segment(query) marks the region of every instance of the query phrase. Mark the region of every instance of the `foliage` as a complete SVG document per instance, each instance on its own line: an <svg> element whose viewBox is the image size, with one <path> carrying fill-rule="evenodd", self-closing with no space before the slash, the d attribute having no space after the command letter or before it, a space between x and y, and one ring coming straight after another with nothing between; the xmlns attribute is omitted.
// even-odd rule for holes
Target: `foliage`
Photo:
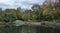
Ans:
<svg viewBox="0 0 60 33"><path fill-rule="evenodd" d="M20 7L19 7L16 9L10 9L0 10L0 21L5 22L12 22L16 20L31 21L40 21L38 22L42 21L46 20L45 21L47 20L48 21L56 20L60 20L60 7L59 9L60 5L60 2L56 2L58 1L60 0L55 1L55 2L51 1L47 0L49 1L46 0L43 4L44 5L34 4L29 11L28 9L24 10L24 12L20 12L22 11Z"/></svg>

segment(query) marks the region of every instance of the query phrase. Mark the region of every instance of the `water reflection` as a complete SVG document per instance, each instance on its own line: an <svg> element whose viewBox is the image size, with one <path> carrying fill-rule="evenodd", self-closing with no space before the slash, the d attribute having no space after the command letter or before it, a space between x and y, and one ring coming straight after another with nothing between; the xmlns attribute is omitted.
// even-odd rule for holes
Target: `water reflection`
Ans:
<svg viewBox="0 0 60 33"><path fill-rule="evenodd" d="M53 28L50 28L46 27L48 28L36 26L28 26L24 25L26 26L16 26L18 27L14 26L10 26L4 27L0 27L0 33L57 33L58 31L51 29Z"/></svg>
<svg viewBox="0 0 60 33"><path fill-rule="evenodd" d="M35 27L31 26L23 26L22 29L22 31L20 32L25 33L36 33L36 27L34 26Z"/></svg>

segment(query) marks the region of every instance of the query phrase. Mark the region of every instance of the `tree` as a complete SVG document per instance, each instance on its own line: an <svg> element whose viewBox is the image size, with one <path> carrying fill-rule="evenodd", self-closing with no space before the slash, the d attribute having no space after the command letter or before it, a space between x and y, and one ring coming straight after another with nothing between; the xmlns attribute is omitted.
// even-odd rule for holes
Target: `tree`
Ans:
<svg viewBox="0 0 60 33"><path fill-rule="evenodd" d="M32 19L32 13L31 15L32 11L30 10L25 10L24 14L23 12L22 18L26 21L31 21Z"/></svg>
<svg viewBox="0 0 60 33"><path fill-rule="evenodd" d="M43 10L44 8L43 15L44 15L49 17L50 15L53 21L55 20L55 16L57 16L58 10L59 12L58 7L60 6L56 6L58 2L56 0L55 2L51 1L47 2L45 1L43 5Z"/></svg>
<svg viewBox="0 0 60 33"><path fill-rule="evenodd" d="M39 6L41 5L36 4L32 6L32 10L34 14L33 16L33 20L34 19L38 21L41 21L42 19L42 11L43 11L41 7Z"/></svg>
<svg viewBox="0 0 60 33"><path fill-rule="evenodd" d="M3 11L2 11L1 15L0 19L1 18L0 20L3 22L11 22L15 21L17 17L16 14L16 10L14 9L7 9Z"/></svg>
<svg viewBox="0 0 60 33"><path fill-rule="evenodd" d="M18 7L16 13L17 19L22 20L24 20L22 18L22 14L21 9L22 8Z"/></svg>
<svg viewBox="0 0 60 33"><path fill-rule="evenodd" d="M16 20L17 16L16 15L16 10L14 9L6 9L4 12L4 21L8 22L12 22Z"/></svg>

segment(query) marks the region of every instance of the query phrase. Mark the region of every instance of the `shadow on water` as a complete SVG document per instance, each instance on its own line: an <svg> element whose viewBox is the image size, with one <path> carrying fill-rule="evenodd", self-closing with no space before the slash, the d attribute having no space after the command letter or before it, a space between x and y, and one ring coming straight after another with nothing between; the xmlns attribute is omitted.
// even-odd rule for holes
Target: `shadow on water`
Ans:
<svg viewBox="0 0 60 33"><path fill-rule="evenodd" d="M0 27L0 33L60 33L60 30L58 30L51 28L44 27L34 26L17 26L19 27L14 26L10 27L8 26L6 27Z"/></svg>

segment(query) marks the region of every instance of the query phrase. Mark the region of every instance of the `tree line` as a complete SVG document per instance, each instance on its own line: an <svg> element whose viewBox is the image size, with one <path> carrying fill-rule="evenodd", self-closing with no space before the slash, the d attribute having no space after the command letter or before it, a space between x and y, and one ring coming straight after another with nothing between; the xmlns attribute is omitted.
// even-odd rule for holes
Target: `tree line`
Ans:
<svg viewBox="0 0 60 33"><path fill-rule="evenodd" d="M39 5L39 4L35 4L31 7L31 9L26 9L26 10L24 10L25 11L21 10L21 8L19 7L17 9L5 9L5 10L0 10L0 22L12 22L16 20L22 20L22 21L38 21L39 23L40 21L56 21L56 20L60 20L60 1L58 0L55 1L54 3L53 1L45 0L45 2L42 5ZM23 11L23 12L22 12Z"/></svg>

